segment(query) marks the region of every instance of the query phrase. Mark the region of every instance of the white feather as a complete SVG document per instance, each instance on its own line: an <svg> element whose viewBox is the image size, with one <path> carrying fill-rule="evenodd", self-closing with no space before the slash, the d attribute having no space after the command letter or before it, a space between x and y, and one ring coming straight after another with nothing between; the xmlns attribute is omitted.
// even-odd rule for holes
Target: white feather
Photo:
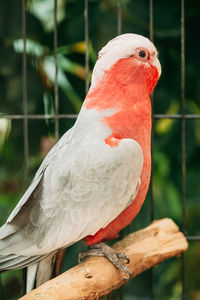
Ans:
<svg viewBox="0 0 200 300"><path fill-rule="evenodd" d="M37 271L38 266L38 262L36 262L36 263L32 265L27 268L27 278L26 289L26 293L29 293L34 287L35 279Z"/></svg>

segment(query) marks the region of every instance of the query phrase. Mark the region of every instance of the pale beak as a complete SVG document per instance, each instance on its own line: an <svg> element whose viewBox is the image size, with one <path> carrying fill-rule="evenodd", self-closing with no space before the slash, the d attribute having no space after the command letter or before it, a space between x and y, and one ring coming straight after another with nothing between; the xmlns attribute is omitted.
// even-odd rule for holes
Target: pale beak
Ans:
<svg viewBox="0 0 200 300"><path fill-rule="evenodd" d="M156 67L158 71L159 75L160 78L161 72L161 65L158 58L156 57L153 62L152 65Z"/></svg>

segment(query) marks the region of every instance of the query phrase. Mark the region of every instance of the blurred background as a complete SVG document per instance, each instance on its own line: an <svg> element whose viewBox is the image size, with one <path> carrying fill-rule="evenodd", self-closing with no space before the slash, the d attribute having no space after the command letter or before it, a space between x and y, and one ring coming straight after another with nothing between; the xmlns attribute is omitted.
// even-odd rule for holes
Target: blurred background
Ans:
<svg viewBox="0 0 200 300"><path fill-rule="evenodd" d="M24 154L23 119L3 119L3 115L23 114L22 87L22 59L23 49L21 0L0 0L0 168L0 226L4 223L23 193L45 155L55 142L55 119L28 119L28 141L29 145L28 174L24 173ZM73 115L78 113L85 96L85 49L84 22L84 0L58 0L57 12L58 32L58 74L59 114L72 114L71 118L61 118L59 122L59 137L75 123ZM55 62L54 57L54 0L26 0L27 41L26 45L27 61L27 81L28 115L55 114L54 95ZM154 123L153 146L153 169L154 173L153 188L154 218L171 217L182 229L182 168L181 119L156 119ZM181 114L181 0L155 1L153 4L154 42L159 51L159 56L162 67L162 74L154 93L154 114ZM174 300L183 299L196 300L200 299L200 240L191 240L185 258L185 296L182 298L181 269L181 258L176 258L163 262L152 271L147 271L135 278L121 289L106 299L141 300ZM185 113L190 114L200 114L200 44L199 40L200 24L200 9L198 0L185 1L185 61L186 65L185 88ZM200 119L186 119L185 137L186 141L186 202L185 233L189 236L200 236ZM100 49L109 40L117 35L117 0L89 0L89 57L90 75ZM122 0L122 33L131 32L150 37L149 0ZM0 275L0 299L18 299L22 289L22 270L6 272ZM122 232L122 236L148 225L151 221L152 198L150 192L139 214L131 225ZM68 248L63 267L63 271L77 263L78 252L85 246L82 241Z"/></svg>

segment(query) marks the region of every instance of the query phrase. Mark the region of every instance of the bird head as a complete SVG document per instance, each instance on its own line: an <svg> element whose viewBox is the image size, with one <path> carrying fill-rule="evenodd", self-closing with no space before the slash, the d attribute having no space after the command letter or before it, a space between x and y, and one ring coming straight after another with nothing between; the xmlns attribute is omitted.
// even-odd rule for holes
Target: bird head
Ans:
<svg viewBox="0 0 200 300"><path fill-rule="evenodd" d="M91 90L99 85L105 74L108 77L112 77L113 81L117 82L120 85L125 85L134 84L138 86L140 85L143 90L145 89L149 95L153 90L161 73L161 67L160 63L158 59L158 53L153 43L148 39L140 35L128 33L126 34L120 35L115 38L111 40L103 47L99 53L98 59L94 68L92 78L91 86Z"/></svg>

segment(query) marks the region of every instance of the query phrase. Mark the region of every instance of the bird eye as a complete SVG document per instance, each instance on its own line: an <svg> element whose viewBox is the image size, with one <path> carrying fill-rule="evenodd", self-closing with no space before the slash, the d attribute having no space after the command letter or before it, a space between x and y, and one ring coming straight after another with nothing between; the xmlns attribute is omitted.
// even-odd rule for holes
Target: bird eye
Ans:
<svg viewBox="0 0 200 300"><path fill-rule="evenodd" d="M140 52L139 50L139 55L142 59L143 58L146 56L146 52L142 50Z"/></svg>
<svg viewBox="0 0 200 300"><path fill-rule="evenodd" d="M139 60L147 60L149 57L149 53L146 49L142 48L138 48L137 50L136 48L136 54Z"/></svg>

